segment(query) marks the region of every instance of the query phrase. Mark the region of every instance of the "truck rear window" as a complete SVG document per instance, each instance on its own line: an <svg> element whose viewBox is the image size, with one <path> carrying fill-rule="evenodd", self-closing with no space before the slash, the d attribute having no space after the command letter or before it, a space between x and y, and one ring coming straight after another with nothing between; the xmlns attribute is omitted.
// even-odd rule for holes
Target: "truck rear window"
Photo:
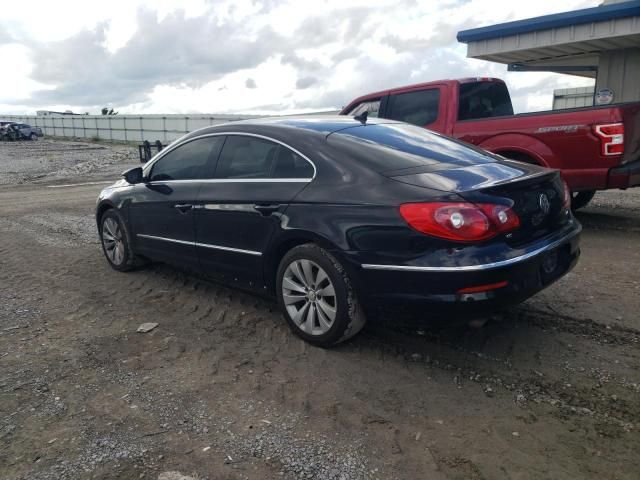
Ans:
<svg viewBox="0 0 640 480"><path fill-rule="evenodd" d="M506 84L499 82L472 82L459 85L459 99L458 120L466 120L487 118L510 115L514 114L509 93Z"/></svg>

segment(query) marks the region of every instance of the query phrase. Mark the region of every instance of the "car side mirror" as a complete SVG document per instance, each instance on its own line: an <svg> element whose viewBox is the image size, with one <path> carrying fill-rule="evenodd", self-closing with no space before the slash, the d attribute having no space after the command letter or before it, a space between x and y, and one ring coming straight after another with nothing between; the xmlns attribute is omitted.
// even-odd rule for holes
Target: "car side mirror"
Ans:
<svg viewBox="0 0 640 480"><path fill-rule="evenodd" d="M123 172L122 177L130 184L137 184L143 182L143 171L141 167L135 167Z"/></svg>

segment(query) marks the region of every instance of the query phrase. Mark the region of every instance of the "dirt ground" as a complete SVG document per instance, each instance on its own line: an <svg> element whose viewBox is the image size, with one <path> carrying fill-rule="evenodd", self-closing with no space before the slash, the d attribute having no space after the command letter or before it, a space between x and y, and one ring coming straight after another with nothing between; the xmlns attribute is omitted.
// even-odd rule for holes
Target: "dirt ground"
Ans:
<svg viewBox="0 0 640 480"><path fill-rule="evenodd" d="M110 270L99 248L93 217L96 196L105 181L138 161L132 147L44 140L0 145L0 478L7 479L145 478L165 480L191 477L205 479L639 479L640 463L640 190L601 192L578 217L583 224L582 257L576 269L560 282L480 329L412 329L399 318L370 324L355 340L331 350L312 348L292 335L271 302L207 282L160 264L126 274ZM148 334L136 333L137 326L150 320L160 325Z"/></svg>

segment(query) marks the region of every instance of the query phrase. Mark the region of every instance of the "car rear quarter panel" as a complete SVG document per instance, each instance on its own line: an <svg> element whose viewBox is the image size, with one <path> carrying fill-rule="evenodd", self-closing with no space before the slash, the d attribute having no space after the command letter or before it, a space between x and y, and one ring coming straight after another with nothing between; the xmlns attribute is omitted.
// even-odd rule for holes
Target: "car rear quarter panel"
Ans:
<svg viewBox="0 0 640 480"><path fill-rule="evenodd" d="M295 198L284 213L281 223L281 229L274 237L272 248L277 248L278 244L298 236L305 237L311 234L323 245L333 251L352 252L358 251L379 252L394 252L405 255L444 245L443 241L420 234L409 227L399 213L401 203L427 201L464 201L458 195L406 184L375 174L380 179L374 182L371 178L366 182L354 176L351 182L343 184L337 183L313 182Z"/></svg>
<svg viewBox="0 0 640 480"><path fill-rule="evenodd" d="M420 201L437 198L462 201L458 195L441 194L436 196L427 189L411 186L388 180L390 184L397 184L398 197L384 195L379 192L387 189L379 185L367 186L372 198L363 200L339 187L318 185L305 191L289 205L281 218L281 228L274 233L265 260L265 278L270 289L274 288L272 281L281 257L293 246L309 242L316 243L330 252L340 261L358 288L362 260L367 259L373 263L392 258L404 260L408 257L421 255L427 250L439 251L446 248L446 242L420 234L409 227L399 214L399 205L407 201ZM335 199L330 202L326 198Z"/></svg>

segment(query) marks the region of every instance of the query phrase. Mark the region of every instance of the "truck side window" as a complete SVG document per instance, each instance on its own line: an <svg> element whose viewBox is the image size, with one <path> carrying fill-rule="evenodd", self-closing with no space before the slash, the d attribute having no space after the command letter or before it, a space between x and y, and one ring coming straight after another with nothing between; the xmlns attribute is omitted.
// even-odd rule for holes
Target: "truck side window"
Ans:
<svg viewBox="0 0 640 480"><path fill-rule="evenodd" d="M438 116L440 97L440 90L436 88L392 95L389 100L388 118L405 122L419 126L426 126L437 120Z"/></svg>
<svg viewBox="0 0 640 480"><path fill-rule="evenodd" d="M353 116L360 115L367 111L368 113L368 117L377 118L379 114L381 99L377 99L363 102L359 104L348 113L348 115Z"/></svg>
<svg viewBox="0 0 640 480"><path fill-rule="evenodd" d="M500 82L471 82L460 84L459 90L459 99L458 120L464 120L488 118L509 115L513 115L513 110L511 101L508 90L505 84Z"/></svg>

